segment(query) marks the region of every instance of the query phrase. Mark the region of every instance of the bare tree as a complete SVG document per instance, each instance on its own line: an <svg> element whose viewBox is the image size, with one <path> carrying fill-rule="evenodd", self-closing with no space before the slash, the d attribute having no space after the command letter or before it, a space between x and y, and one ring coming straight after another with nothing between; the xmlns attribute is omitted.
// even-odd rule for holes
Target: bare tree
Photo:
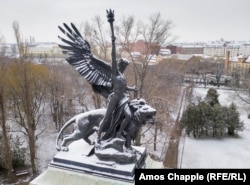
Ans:
<svg viewBox="0 0 250 185"><path fill-rule="evenodd" d="M46 83L48 75L47 69L43 66L39 65L36 65L26 61L19 61L12 64L8 72L8 76L9 92L11 104L11 110L13 114L14 121L21 127L20 131L27 137L29 146L30 158L33 174L36 174L37 171L36 166L36 141L39 135L43 133L44 129L38 127L40 122L40 119L44 112L45 100L47 91L46 88Z"/></svg>
<svg viewBox="0 0 250 185"><path fill-rule="evenodd" d="M169 62L162 62L157 65L150 66L148 70L147 85L146 92L149 96L148 102L157 109L156 122L155 130L152 132L154 137L154 150L156 150L157 141L165 134L165 143L167 139L171 130L171 128L174 122L174 118L172 117L173 113L177 111L178 106L178 100L180 96L181 90L181 84L182 80L181 78L182 66L176 65L176 62L167 61Z"/></svg>
<svg viewBox="0 0 250 185"><path fill-rule="evenodd" d="M139 89L138 94L134 94L135 97L142 97L148 99L153 95L148 92L150 92L149 87L153 87L149 80L155 77L148 72L150 67L149 63L154 54L158 54L161 46L165 45L166 43L171 41L171 34L172 22L167 20L162 19L160 13L150 15L148 22L136 21L133 16L123 17L119 23L116 30L117 32L117 39L121 48L121 55L125 51L128 55L132 63L132 71L134 72L127 75L129 83L135 84ZM141 52L141 56L138 58L133 57L134 47L134 43L139 40L143 40L144 46L140 48ZM135 144L140 146L140 138L141 134L138 134ZM134 76L134 79L130 78Z"/></svg>
<svg viewBox="0 0 250 185"><path fill-rule="evenodd" d="M1 60L4 56L5 58L7 47L5 43L5 39L3 35L2 36L0 32L0 43L1 45L0 50L0 54Z"/></svg>
<svg viewBox="0 0 250 185"><path fill-rule="evenodd" d="M49 100L50 104L50 112L52 116L53 121L55 125L56 129L60 130L61 127L63 123L63 113L64 115L63 106L64 102L62 101L64 100L63 98L65 94L65 75L64 71L60 70L61 68L61 66L57 65L49 65L50 73L50 79L48 83Z"/></svg>
<svg viewBox="0 0 250 185"><path fill-rule="evenodd" d="M12 172L13 166L12 161L13 157L10 145L9 132L7 121L8 103L8 97L6 79L7 75L6 74L7 65L4 60L5 59L4 54L5 56L5 52L1 52L0 59L0 65L1 63L0 70L0 121L1 129L0 129L3 141L3 145L1 150L5 152L0 153L4 160L2 161L4 165L4 166L7 170L7 177L10 181L10 182L14 181L14 176ZM3 37L0 38L0 43L3 43Z"/></svg>
<svg viewBox="0 0 250 185"><path fill-rule="evenodd" d="M140 36L141 30L142 22L138 21L137 24L134 16L124 16L116 27L117 35L117 39L118 43L121 47L121 49L120 54L122 58L124 50L128 55L128 56L132 63L133 67L129 67L133 72L134 75L130 76L131 75L126 75L129 82L129 83L134 82L134 83L138 88L139 81L139 77L141 76L143 68L143 64L140 59L139 61L134 59L133 54L133 44L131 43L135 43L137 41L139 34ZM136 97L138 92L135 92L135 97ZM127 73L128 69L126 72ZM139 90L140 92L140 87Z"/></svg>
<svg viewBox="0 0 250 185"><path fill-rule="evenodd" d="M139 92L138 96L147 98L148 96L145 91L146 87L145 86L148 67L151 60L154 54L158 54L160 47L171 41L171 33L170 31L172 27L172 22L167 20L162 19L160 13L150 15L148 23L142 23L141 21L135 22L134 16L124 17L121 22L117 27L118 37L119 44L121 45L123 50L124 50L128 53L133 64L135 74L134 79L135 84L139 87ZM143 40L145 46L141 50L142 54L140 58L136 60L133 56L133 44L139 39Z"/></svg>
<svg viewBox="0 0 250 185"><path fill-rule="evenodd" d="M56 127L59 131L63 123L72 116L77 113L80 111L76 111L73 102L75 99L79 105L83 107L81 111L86 111L91 109L91 105L96 104L91 101L92 99L93 92L91 92L91 88L82 76L75 72L76 71L67 64L54 64L52 63L47 65L49 69L50 73L50 79L48 85L49 102L50 106L50 112L52 116L53 121Z"/></svg>
<svg viewBox="0 0 250 185"><path fill-rule="evenodd" d="M232 86L235 92L236 96L237 97L247 104L249 104L250 106L250 74L249 69L246 69L246 73L244 75L240 75L240 71L239 69L235 69L233 72L232 77Z"/></svg>
<svg viewBox="0 0 250 185"><path fill-rule="evenodd" d="M15 37L18 50L19 59L21 59L25 58L28 53L27 52L27 43L24 42L24 40L21 35L19 23L18 21L14 21L12 25Z"/></svg>
<svg viewBox="0 0 250 185"><path fill-rule="evenodd" d="M47 68L41 65L36 65L31 63L27 49L27 45L22 41L18 23L14 21L13 27L16 38L19 51L19 57L17 61L11 64L8 70L8 87L10 97L11 105L11 109L13 116L13 120L19 125L21 129L19 131L23 133L27 138L29 149L32 171L34 175L37 173L36 160L36 141L39 135L43 134L44 128L43 130L41 126L38 131L38 127L44 111L46 99L48 74Z"/></svg>

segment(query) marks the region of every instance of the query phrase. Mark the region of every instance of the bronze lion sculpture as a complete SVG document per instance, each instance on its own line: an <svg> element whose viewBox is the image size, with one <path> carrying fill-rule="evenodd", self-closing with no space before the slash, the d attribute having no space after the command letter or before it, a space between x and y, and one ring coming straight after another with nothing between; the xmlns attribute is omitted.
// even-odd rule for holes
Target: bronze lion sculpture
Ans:
<svg viewBox="0 0 250 185"><path fill-rule="evenodd" d="M59 152L60 150L64 151L68 151L68 143L77 140L82 139L91 145L95 143L88 138L94 133L94 132L98 130L100 122L105 115L107 109L98 109L79 114L75 116L65 123L61 129L57 137L56 142L56 148ZM131 141L135 139L140 127L148 122L154 125L154 117L156 114L156 110L147 104L145 100L140 98L141 99L136 99L129 101L129 107L132 113L132 118L128 126L124 129L123 134L125 141L125 147L131 148ZM59 147L59 140L64 130L71 124L74 124L74 131L70 134L63 138L61 145ZM115 133L114 135L112 131L111 134L107 134L109 139L115 137ZM116 131L119 127L119 122L114 126ZM107 125L104 129L107 133L110 128ZM122 113L120 116L122 117Z"/></svg>

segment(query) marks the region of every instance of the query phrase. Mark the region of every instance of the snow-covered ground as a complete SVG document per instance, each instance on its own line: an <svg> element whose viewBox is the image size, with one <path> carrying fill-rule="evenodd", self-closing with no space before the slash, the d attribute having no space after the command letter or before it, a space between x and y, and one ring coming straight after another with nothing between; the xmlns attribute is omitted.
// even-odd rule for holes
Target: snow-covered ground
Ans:
<svg viewBox="0 0 250 185"><path fill-rule="evenodd" d="M245 168L249 168L250 166L250 119L247 118L248 111L250 106L239 100L234 96L234 91L230 90L225 90L218 88L217 91L219 95L219 100L221 105L225 105L229 106L233 101L237 107L240 114L240 118L244 123L245 127L244 131L238 133L235 137L231 137L211 138L200 138L196 139L192 137L187 137L184 132L179 146L179 162L178 167L181 168ZM208 88L201 87L203 88L195 88L193 92L202 97L206 95Z"/></svg>
<svg viewBox="0 0 250 185"><path fill-rule="evenodd" d="M51 130L49 130L40 137L37 142L37 148L38 146L37 153L37 166L39 170L40 173L47 169L48 166L51 161L57 152L56 147L56 138L58 133L53 129Z"/></svg>

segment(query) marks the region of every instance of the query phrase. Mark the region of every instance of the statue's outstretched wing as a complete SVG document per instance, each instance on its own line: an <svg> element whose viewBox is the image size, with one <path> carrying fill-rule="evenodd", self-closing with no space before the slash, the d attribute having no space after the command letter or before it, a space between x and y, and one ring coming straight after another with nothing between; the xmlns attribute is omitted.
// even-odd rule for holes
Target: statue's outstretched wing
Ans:
<svg viewBox="0 0 250 185"><path fill-rule="evenodd" d="M67 40L59 36L58 36L61 41L67 45L59 45L63 53L69 55L66 59L68 63L74 67L79 73L81 75L92 85L94 92L98 93L107 98L112 91L111 86L111 65L102 60L98 59L92 54L90 44L85 40L84 40L80 33L72 22L69 27L66 23L63 23L64 28L59 26L59 28L65 36L67 36L69 40Z"/></svg>

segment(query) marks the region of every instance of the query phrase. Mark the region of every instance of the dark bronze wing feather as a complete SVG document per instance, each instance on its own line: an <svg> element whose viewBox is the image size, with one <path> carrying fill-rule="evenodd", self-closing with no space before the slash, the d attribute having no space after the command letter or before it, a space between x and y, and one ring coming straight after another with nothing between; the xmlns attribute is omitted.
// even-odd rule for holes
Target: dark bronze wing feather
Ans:
<svg viewBox="0 0 250 185"><path fill-rule="evenodd" d="M66 23L63 23L64 28L59 26L59 28L65 36L67 36L69 40L63 38L59 36L58 37L65 45L58 44L63 53L69 55L66 59L68 63L74 67L79 73L81 75L91 84L94 91L98 93L107 98L112 91L110 86L111 82L111 65L97 58L92 54L90 45L82 36L78 30L72 22L69 27Z"/></svg>

